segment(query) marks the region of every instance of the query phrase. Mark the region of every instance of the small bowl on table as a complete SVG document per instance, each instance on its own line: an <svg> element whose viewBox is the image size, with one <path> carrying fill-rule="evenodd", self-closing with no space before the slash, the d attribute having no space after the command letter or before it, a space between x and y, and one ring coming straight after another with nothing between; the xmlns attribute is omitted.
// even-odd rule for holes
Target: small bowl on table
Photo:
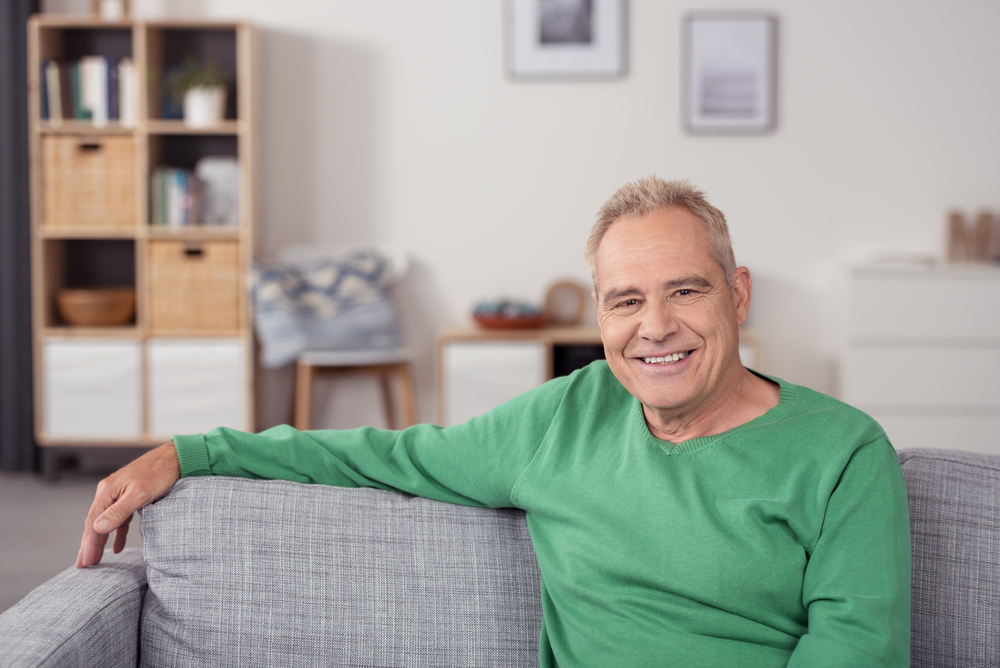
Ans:
<svg viewBox="0 0 1000 668"><path fill-rule="evenodd" d="M476 305L473 311L473 319L482 327L488 329L532 329L544 326L548 320L546 313L533 304L505 299L481 302Z"/></svg>
<svg viewBox="0 0 1000 668"><path fill-rule="evenodd" d="M63 288L56 292L56 306L61 319L71 326L98 327L111 327L125 325L132 321L135 313L136 302L135 289L131 287L96 287L92 288Z"/></svg>
<svg viewBox="0 0 1000 668"><path fill-rule="evenodd" d="M546 322L546 318L542 315L503 316L474 314L473 318L479 325L487 329L530 329L543 327Z"/></svg>

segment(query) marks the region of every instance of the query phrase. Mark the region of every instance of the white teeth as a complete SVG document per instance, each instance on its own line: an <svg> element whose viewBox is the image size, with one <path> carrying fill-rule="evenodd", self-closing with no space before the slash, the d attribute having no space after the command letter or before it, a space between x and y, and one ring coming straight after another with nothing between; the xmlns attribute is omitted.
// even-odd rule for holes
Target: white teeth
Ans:
<svg viewBox="0 0 1000 668"><path fill-rule="evenodd" d="M688 355L687 351L670 355L659 357L652 357L642 358L644 362L654 364L672 364L682 359Z"/></svg>

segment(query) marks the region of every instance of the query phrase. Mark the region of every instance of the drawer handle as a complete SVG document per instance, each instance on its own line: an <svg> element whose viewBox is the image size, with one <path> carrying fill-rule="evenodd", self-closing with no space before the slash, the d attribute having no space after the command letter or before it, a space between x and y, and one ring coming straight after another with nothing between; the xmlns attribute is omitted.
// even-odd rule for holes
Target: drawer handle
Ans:
<svg viewBox="0 0 1000 668"><path fill-rule="evenodd" d="M100 143L94 142L81 142L79 145L80 150L85 151L99 151L102 147Z"/></svg>
<svg viewBox="0 0 1000 668"><path fill-rule="evenodd" d="M205 251L200 247L186 247L183 252L185 256L190 257L201 257Z"/></svg>

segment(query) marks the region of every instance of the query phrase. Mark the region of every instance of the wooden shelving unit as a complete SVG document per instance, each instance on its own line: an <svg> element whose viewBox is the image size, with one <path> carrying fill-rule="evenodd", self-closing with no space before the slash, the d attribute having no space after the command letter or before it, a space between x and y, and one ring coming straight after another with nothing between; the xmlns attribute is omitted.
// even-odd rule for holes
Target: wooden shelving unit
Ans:
<svg viewBox="0 0 1000 668"><path fill-rule="evenodd" d="M254 249L256 173L256 31L246 23L197 21L113 22L40 15L28 21L33 313L37 443L47 449L99 446L153 446L176 434L207 430L221 425L253 430L253 344L248 281ZM112 119L104 128L82 120L51 121L42 117L43 64L51 59L75 60L97 54L112 62L127 56L135 66L136 120L129 128ZM204 156L234 156L238 172L238 223L233 226L153 227L150 179L157 166L191 168ZM212 59L233 74L224 121L207 128L189 128L178 118L164 118L166 72L186 58ZM73 327L60 320L54 299L59 288L121 285L135 286L137 307L134 322L118 327ZM89 169L74 150L102 157ZM84 182L100 190L95 204Z"/></svg>

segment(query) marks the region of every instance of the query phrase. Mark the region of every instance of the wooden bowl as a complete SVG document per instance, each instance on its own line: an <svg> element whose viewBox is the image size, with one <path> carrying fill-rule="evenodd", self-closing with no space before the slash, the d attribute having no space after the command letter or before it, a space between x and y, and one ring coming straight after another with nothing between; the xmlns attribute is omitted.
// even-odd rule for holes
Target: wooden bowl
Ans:
<svg viewBox="0 0 1000 668"><path fill-rule="evenodd" d="M129 323L134 316L136 303L134 287L101 287L99 288L66 288L58 290L56 296L57 312L68 325L97 327L117 326Z"/></svg>
<svg viewBox="0 0 1000 668"><path fill-rule="evenodd" d="M513 317L489 316L474 314L474 320L481 326L487 329L530 329L542 327L546 322L546 317L542 315Z"/></svg>

